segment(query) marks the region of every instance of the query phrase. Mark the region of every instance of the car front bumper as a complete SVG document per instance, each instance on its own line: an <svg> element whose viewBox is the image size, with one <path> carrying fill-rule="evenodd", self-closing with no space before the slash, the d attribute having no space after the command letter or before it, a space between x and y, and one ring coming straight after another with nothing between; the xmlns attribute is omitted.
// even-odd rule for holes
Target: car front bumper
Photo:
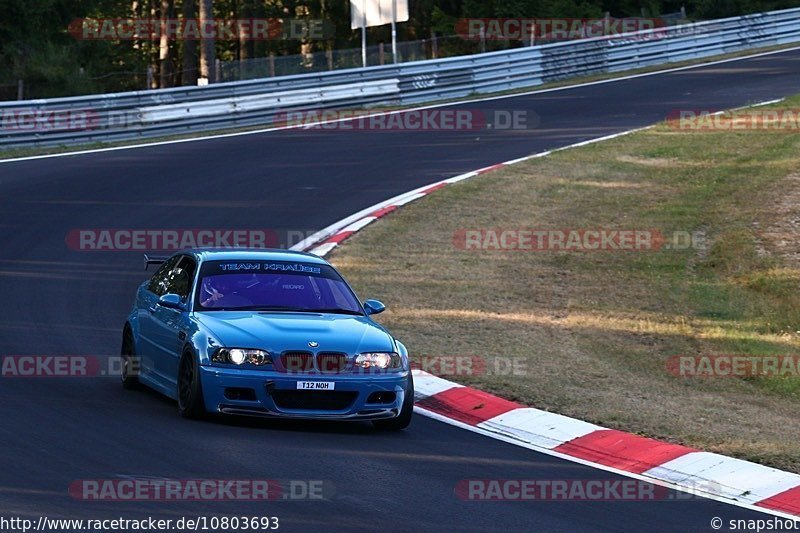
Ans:
<svg viewBox="0 0 800 533"><path fill-rule="evenodd" d="M230 369L212 366L200 366L200 376L206 410L210 412L237 415L301 419L364 420L393 418L399 416L408 385L410 373L406 371L380 374L289 374L271 371ZM334 390L297 390L298 381L334 382Z"/></svg>

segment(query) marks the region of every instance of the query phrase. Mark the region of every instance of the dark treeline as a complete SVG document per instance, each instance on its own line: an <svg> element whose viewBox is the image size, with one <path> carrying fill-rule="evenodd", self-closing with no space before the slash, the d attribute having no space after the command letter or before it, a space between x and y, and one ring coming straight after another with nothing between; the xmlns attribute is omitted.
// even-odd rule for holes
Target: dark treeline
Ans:
<svg viewBox="0 0 800 533"><path fill-rule="evenodd" d="M25 98L31 98L104 92L195 84L199 76L214 79L214 62L360 47L360 33L350 30L349 2L345 0L0 0L0 99L15 99L20 82ZM429 38L434 31L438 36L454 35L455 20L464 17L601 17L608 12L612 17L643 16L653 17L686 9L688 19L708 19L797 6L797 0L477 0L410 0L410 21L398 25L399 41ZM334 31L323 39L287 39L251 40L232 38L212 40L159 39L89 40L78 39L68 30L76 19L196 19L204 16L216 19L322 19L332 22ZM390 41L388 26L369 29L369 44Z"/></svg>

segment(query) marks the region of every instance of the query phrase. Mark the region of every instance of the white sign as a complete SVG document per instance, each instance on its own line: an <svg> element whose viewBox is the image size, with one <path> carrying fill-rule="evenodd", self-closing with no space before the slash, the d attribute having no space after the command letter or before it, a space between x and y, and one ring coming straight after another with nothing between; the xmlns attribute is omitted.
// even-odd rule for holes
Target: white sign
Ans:
<svg viewBox="0 0 800 533"><path fill-rule="evenodd" d="M378 26L392 23L393 22L403 22L408 21L409 17L408 0L350 0L351 16L351 29L360 29L364 23L364 17L366 14L366 27ZM394 21L392 16L393 4L394 3L395 14Z"/></svg>

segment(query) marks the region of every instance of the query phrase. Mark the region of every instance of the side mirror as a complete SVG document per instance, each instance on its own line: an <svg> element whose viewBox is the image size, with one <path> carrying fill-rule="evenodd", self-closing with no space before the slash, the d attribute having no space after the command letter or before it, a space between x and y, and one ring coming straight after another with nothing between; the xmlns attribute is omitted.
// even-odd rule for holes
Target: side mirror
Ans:
<svg viewBox="0 0 800 533"><path fill-rule="evenodd" d="M363 304L365 310L367 315L371 315L378 314L384 311L386 307L383 303L377 300L373 299L367 299Z"/></svg>
<svg viewBox="0 0 800 533"><path fill-rule="evenodd" d="M186 306L179 295L172 293L168 293L159 297L158 302L159 305L166 308L178 310L183 311L186 309Z"/></svg>

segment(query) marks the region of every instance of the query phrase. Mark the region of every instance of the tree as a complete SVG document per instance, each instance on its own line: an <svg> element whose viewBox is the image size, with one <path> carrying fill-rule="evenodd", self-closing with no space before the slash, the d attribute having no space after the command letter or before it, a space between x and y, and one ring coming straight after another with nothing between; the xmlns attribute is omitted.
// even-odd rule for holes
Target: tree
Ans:
<svg viewBox="0 0 800 533"><path fill-rule="evenodd" d="M174 84L175 51L170 34L169 26L174 24L175 16L175 11L174 0L161 0L161 28L159 49L160 88L172 87Z"/></svg>
<svg viewBox="0 0 800 533"><path fill-rule="evenodd" d="M201 38L200 55L200 77L206 78L210 84L216 82L215 76L216 46L215 37L205 38L206 32L203 32L203 37ZM213 0L200 0L200 13L199 17L201 26L204 27L208 24L213 24L214 20L213 7Z"/></svg>
<svg viewBox="0 0 800 533"><path fill-rule="evenodd" d="M196 85L198 77L198 62L197 53L198 51L197 40L193 39L183 39L182 43L183 45L182 69L180 78L182 85ZM182 0L182 13L184 22L194 20L197 15L197 11L196 0Z"/></svg>

